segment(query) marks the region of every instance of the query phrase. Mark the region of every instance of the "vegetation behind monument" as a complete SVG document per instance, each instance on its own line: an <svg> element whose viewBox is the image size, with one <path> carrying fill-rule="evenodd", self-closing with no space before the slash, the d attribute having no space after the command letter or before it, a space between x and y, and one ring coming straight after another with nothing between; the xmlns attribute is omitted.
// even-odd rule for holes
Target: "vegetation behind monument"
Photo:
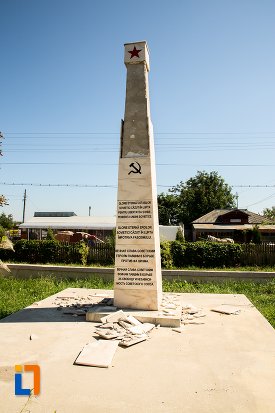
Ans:
<svg viewBox="0 0 275 413"><path fill-rule="evenodd" d="M198 171L195 177L191 177L186 182L182 182L170 189L168 194L161 193L158 197L159 213L159 221L161 225L174 225L180 223L189 224L196 219L214 209L234 208L236 206L235 201L235 195L232 194L232 189L216 171L208 173L204 171Z"/></svg>

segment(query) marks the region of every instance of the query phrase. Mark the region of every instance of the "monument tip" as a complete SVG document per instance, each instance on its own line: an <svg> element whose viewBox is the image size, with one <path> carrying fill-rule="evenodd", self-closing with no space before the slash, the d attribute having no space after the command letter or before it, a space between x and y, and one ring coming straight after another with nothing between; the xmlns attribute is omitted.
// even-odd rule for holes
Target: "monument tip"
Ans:
<svg viewBox="0 0 275 413"><path fill-rule="evenodd" d="M124 53L124 61L125 65L130 64L132 64L145 63L148 71L150 70L149 59L149 50L147 42L144 40L145 41L141 41L126 43L124 45L125 52Z"/></svg>

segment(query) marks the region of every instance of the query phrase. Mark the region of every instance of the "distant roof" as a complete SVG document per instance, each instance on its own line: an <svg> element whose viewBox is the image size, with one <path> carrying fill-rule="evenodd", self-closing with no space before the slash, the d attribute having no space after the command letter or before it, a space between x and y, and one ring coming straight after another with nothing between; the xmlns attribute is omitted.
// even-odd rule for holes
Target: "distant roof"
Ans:
<svg viewBox="0 0 275 413"><path fill-rule="evenodd" d="M244 230L253 229L253 224L244 224L240 225L236 224L230 225L232 224L222 225L217 225L209 223L208 224L204 223L195 223L197 224L193 224L193 226L195 230L206 231L227 231L240 230ZM270 224L272 225L259 225L258 227L260 231L265 232L275 232L275 225Z"/></svg>
<svg viewBox="0 0 275 413"><path fill-rule="evenodd" d="M219 217L226 214L230 212L237 211L246 215L248 215L248 223L251 224L260 224L264 221L264 217L258 214L252 212L245 209L216 209L212 211L193 221L192 223L195 224L200 223L211 224L209 223L214 224L218 222L219 221Z"/></svg>
<svg viewBox="0 0 275 413"><path fill-rule="evenodd" d="M180 226L169 226L159 225L160 241L172 241L176 240L177 233L179 229L182 230L182 227Z"/></svg>
<svg viewBox="0 0 275 413"><path fill-rule="evenodd" d="M73 212L66 212L63 211L59 212L34 212L34 217L66 217L75 216L77 215Z"/></svg>
<svg viewBox="0 0 275 413"><path fill-rule="evenodd" d="M22 229L26 228L33 229L37 228L46 229L50 228L55 229L64 229L68 230L72 229L76 229L80 230L85 229L85 230L92 229L108 229L112 230L116 225L116 217L106 217L84 216L78 216L74 215L72 216L50 217L34 217L27 221L21 224L18 228Z"/></svg>

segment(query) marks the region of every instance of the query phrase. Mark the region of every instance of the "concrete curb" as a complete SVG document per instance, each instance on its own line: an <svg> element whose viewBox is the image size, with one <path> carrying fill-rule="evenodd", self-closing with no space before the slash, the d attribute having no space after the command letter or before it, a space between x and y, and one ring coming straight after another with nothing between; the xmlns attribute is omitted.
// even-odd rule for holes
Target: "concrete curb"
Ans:
<svg viewBox="0 0 275 413"><path fill-rule="evenodd" d="M8 264L8 266L11 271L12 276L19 278L30 278L46 276L54 276L58 278L82 278L99 277L107 281L112 281L114 277L114 268L95 267L65 266L42 265L34 264ZM171 281L175 280L180 281L221 281L230 279L237 280L253 280L257 281L275 278L275 272L263 272L251 271L247 272L241 271L235 271L187 270L162 270L162 275L163 279Z"/></svg>

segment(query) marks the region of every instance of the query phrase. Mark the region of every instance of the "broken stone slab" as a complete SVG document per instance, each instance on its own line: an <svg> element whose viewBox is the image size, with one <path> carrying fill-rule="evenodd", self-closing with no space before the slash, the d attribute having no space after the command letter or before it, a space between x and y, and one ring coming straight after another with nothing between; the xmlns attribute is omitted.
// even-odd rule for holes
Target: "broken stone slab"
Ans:
<svg viewBox="0 0 275 413"><path fill-rule="evenodd" d="M107 315L101 318L100 320L102 323L113 322L118 322L121 318L126 317L125 313L121 310L120 310L113 313Z"/></svg>
<svg viewBox="0 0 275 413"><path fill-rule="evenodd" d="M131 333L136 334L143 334L148 332L152 330L155 326L154 324L149 323L145 323L135 326L130 326L128 329Z"/></svg>
<svg viewBox="0 0 275 413"><path fill-rule="evenodd" d="M98 326L98 328L105 329L113 329L115 328L114 323L110 323L112 322L108 323L104 323Z"/></svg>
<svg viewBox="0 0 275 413"><path fill-rule="evenodd" d="M241 310L239 308L232 306L228 305L224 304L226 305L221 305L210 310L212 311L224 314L231 315L237 315L239 314Z"/></svg>
<svg viewBox="0 0 275 413"><path fill-rule="evenodd" d="M125 329L128 330L129 328L130 326L131 328L132 324L128 322L121 319L118 321L118 324Z"/></svg>
<svg viewBox="0 0 275 413"><path fill-rule="evenodd" d="M113 330L104 330L96 329L95 333L101 337L108 340L116 338L119 336L119 333Z"/></svg>
<svg viewBox="0 0 275 413"><path fill-rule="evenodd" d="M118 346L118 342L110 340L96 340L92 342L85 345L73 364L81 365L107 368L111 365L113 358Z"/></svg>
<svg viewBox="0 0 275 413"><path fill-rule="evenodd" d="M129 347L135 344L137 344L143 341L147 340L147 335L145 334L138 336L129 336L123 337L119 344L121 346L125 347Z"/></svg>
<svg viewBox="0 0 275 413"><path fill-rule="evenodd" d="M134 326L142 325L142 323L136 319L136 318L131 315L127 315L125 319L124 318L120 320L122 321L125 321L129 323Z"/></svg>

